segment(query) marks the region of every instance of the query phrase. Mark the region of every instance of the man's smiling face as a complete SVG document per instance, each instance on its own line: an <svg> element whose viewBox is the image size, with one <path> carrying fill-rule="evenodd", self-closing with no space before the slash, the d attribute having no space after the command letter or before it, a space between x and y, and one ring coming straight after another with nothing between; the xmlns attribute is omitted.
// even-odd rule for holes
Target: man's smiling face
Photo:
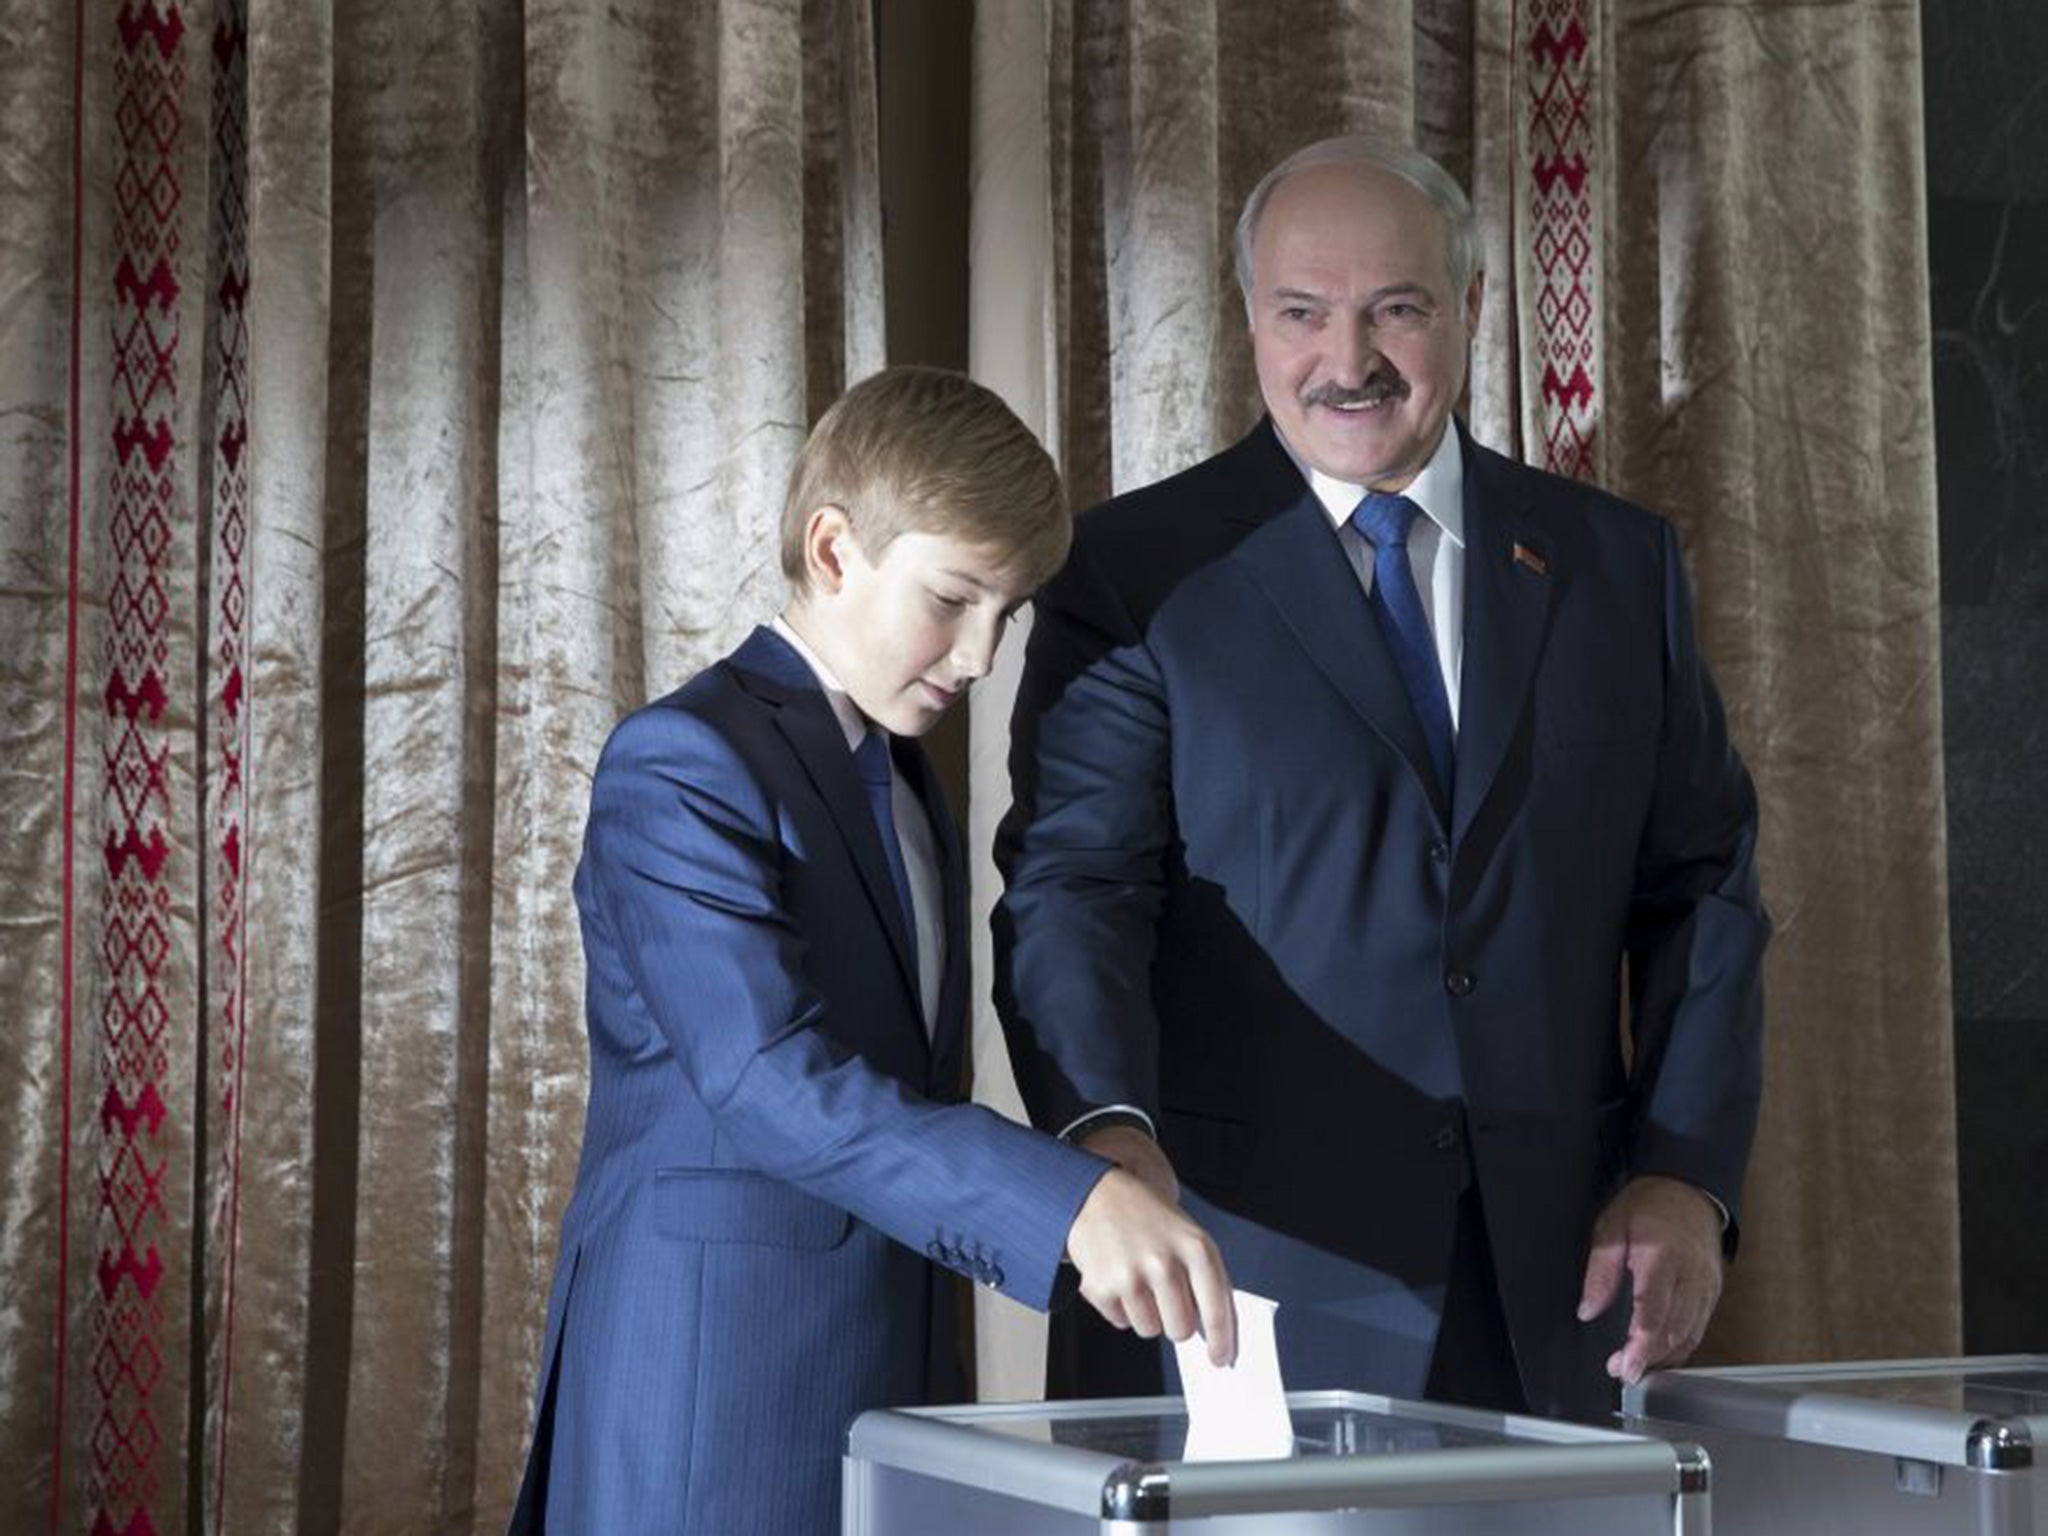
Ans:
<svg viewBox="0 0 2048 1536"><path fill-rule="evenodd" d="M1400 490L1428 463L1464 386L1470 336L1479 305L1479 278L1454 293L1444 218L1419 189L1393 173L1373 166L1322 163L1291 174L1271 191L1254 232L1250 316L1255 363L1262 395L1281 436L1308 465L1340 480L1384 490Z"/></svg>

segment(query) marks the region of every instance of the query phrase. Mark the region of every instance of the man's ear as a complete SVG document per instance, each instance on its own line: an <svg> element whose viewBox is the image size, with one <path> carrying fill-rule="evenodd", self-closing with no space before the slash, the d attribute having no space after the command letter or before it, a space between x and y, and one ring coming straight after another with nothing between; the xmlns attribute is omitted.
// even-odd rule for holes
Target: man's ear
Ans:
<svg viewBox="0 0 2048 1536"><path fill-rule="evenodd" d="M1484 271L1475 272L1470 282L1465 299L1467 328L1469 334L1476 334L1483 301Z"/></svg>
<svg viewBox="0 0 2048 1536"><path fill-rule="evenodd" d="M805 565L811 591L835 594L844 583L848 558L861 558L858 541L846 511L835 504L828 503L813 510L806 520L803 544Z"/></svg>

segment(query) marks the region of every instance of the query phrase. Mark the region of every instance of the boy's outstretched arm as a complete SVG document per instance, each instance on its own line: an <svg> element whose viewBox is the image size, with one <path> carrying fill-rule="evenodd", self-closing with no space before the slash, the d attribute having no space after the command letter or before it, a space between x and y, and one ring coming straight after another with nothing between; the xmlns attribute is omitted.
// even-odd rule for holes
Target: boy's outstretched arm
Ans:
<svg viewBox="0 0 2048 1536"><path fill-rule="evenodd" d="M586 919L591 987L620 993L614 1012L654 1028L717 1125L722 1162L780 1178L857 1215L901 1242L1041 1310L1055 1301L1058 1261L1070 1246L1085 1292L1145 1332L1183 1336L1213 1321L1212 1343L1232 1337L1228 1284L1212 1243L1180 1210L1101 1158L1009 1121L980 1105L928 1101L842 1045L829 1030L825 1002L805 981L807 943L781 900L783 853L777 813L720 732L682 711L651 709L629 719L609 742L595 784L580 896Z"/></svg>

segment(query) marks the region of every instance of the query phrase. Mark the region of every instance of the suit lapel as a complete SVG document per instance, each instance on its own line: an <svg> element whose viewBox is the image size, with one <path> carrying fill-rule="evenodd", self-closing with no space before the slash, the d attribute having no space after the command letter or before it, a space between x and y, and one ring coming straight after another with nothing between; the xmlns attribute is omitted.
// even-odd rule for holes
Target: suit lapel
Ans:
<svg viewBox="0 0 2048 1536"><path fill-rule="evenodd" d="M757 696L778 706L773 720L817 791L853 859L868 898L887 933L900 975L922 1021L919 989L895 887L882 848L880 834L838 720L812 674L799 656L773 630L757 628L732 659L735 667L747 676Z"/></svg>
<svg viewBox="0 0 2048 1536"><path fill-rule="evenodd" d="M1454 841L1462 839L1495 780L1523 713L1543 647L1553 595L1567 574L1554 566L1556 556L1531 518L1529 497L1502 468L1505 461L1466 443L1463 507L1466 522L1465 623L1455 781Z"/></svg>
<svg viewBox="0 0 2048 1536"><path fill-rule="evenodd" d="M1442 823L1449 824L1449 808L1435 775L1422 731L1391 653L1324 507L1297 473L1295 499L1240 544L1235 556L1321 671L1365 721L1408 763Z"/></svg>

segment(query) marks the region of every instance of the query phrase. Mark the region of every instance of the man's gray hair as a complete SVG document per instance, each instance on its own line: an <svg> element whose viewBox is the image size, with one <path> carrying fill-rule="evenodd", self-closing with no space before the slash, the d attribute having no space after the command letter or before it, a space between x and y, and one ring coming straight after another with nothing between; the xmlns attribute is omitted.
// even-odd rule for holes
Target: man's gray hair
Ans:
<svg viewBox="0 0 2048 1536"><path fill-rule="evenodd" d="M1418 189L1443 217L1453 301L1460 300L1480 265L1476 223L1469 200L1457 181L1433 159L1410 146L1369 135L1355 134L1321 140L1293 153L1265 174L1248 197L1235 230L1235 271L1249 314L1252 303L1252 254L1257 227L1269 199L1279 184L1294 173L1318 165L1332 164L1379 168L1400 177Z"/></svg>

